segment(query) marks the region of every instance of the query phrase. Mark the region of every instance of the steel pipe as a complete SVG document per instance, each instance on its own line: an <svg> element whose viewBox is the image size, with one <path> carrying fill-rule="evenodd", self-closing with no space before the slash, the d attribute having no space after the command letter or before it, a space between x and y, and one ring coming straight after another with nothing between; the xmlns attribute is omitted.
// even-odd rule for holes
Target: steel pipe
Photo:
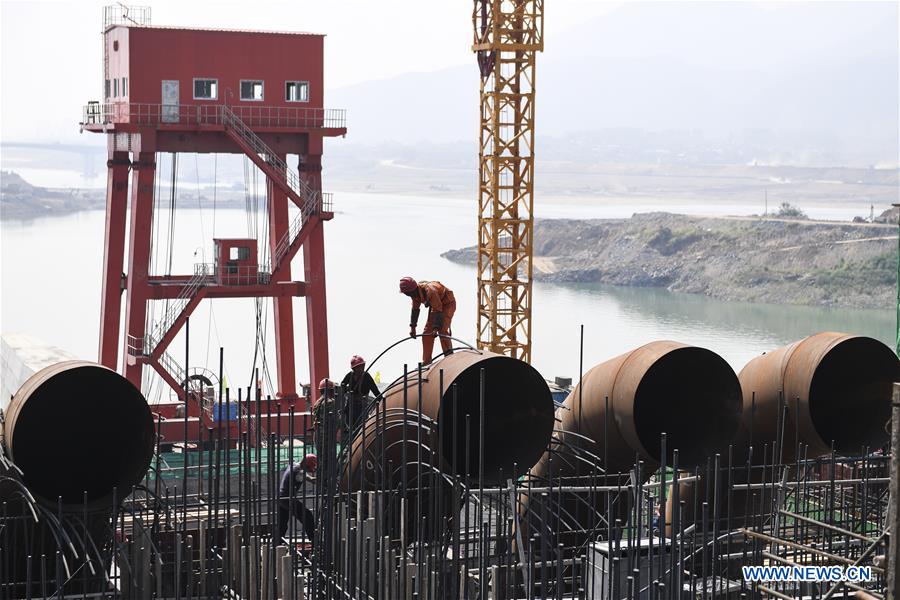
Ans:
<svg viewBox="0 0 900 600"><path fill-rule="evenodd" d="M523 474L538 460L550 439L553 427L553 402L547 383L535 369L522 361L488 352L461 350L434 362L422 373L420 382L415 371L408 377L405 388L403 381L397 382L383 394L384 411L395 417L417 412L420 394L423 419L433 422L435 426L429 430L429 447L437 447L439 434L438 427L442 429L443 447L438 454L447 465L456 465L456 474L477 478L482 460L485 483L500 483L501 472L504 479L513 476L514 468ZM376 430L376 414L372 412L367 416L366 427L370 448L381 432ZM400 446L387 444L387 459L399 466L402 459ZM356 470L362 438L359 434L354 441L351 456L351 469ZM481 383L484 387L484 415L481 414ZM479 446L483 418L483 447ZM415 439L414 428L406 435ZM451 456L456 447L456 457Z"/></svg>
<svg viewBox="0 0 900 600"><path fill-rule="evenodd" d="M854 454L880 447L889 441L885 424L890 420L892 384L900 378L900 361L888 346L872 338L836 332L822 332L764 354L750 361L739 374L743 395L742 421L733 445L733 462L739 467L750 462L754 467L749 474L746 468L736 468L731 477L732 485L746 487L729 490L726 477L721 476L718 497L730 505L730 514L720 517L720 528L744 522L771 504L775 486L759 486L764 480L763 464L790 464L798 457L812 459L829 455L833 446L837 454ZM694 513L695 495L711 503L714 497L710 483L702 476L697 482L681 483L679 496L684 501L683 526L687 527L699 520ZM666 509L666 525L671 525L674 514L671 490Z"/></svg>
<svg viewBox="0 0 900 600"><path fill-rule="evenodd" d="M822 332L754 358L741 370L739 377L743 391L743 415L741 428L735 441L735 455L744 459L751 443L755 446L774 442L777 437L777 427L781 420L778 412L783 409L784 459L794 458L797 444L807 446L807 456L811 458L831 453L832 444L838 453L858 453L865 447L875 448L886 443L888 437L885 425L890 418L891 385L900 378L900 364L894 352L884 344L872 338L836 332Z"/></svg>
<svg viewBox="0 0 900 600"><path fill-rule="evenodd" d="M547 383L535 369L522 361L488 352L461 350L434 362L419 375L416 371L390 387L383 395L384 401L367 416L364 426L352 442L343 484L345 489L401 492L411 513L415 513L416 502L432 502L437 492L443 494L444 517L449 516L452 505L449 482L454 476L467 477L474 484L482 473L484 483L494 485L526 472L539 458L549 442L553 427L553 402ZM395 503L392 522L399 525L399 504ZM417 529L417 523L410 523L409 532ZM414 514L406 514L407 523ZM421 400L421 418L418 410Z"/></svg>
<svg viewBox="0 0 900 600"><path fill-rule="evenodd" d="M535 487L549 481L560 490L545 503L531 495L522 496L521 511L530 535L549 536L552 548L558 544L577 547L605 533L604 520L627 519L627 500L624 494L592 492L576 493L565 491L564 487L583 485L605 472L610 485L623 479L612 475L633 470L637 458L644 462L640 478L643 482L658 468L663 457L662 434L666 435L665 462L671 466L674 448L679 450L679 466L690 468L705 461L707 457L725 449L737 431L741 410L741 391L737 377L726 361L712 351L672 341L654 341L588 370L557 412L560 423L548 450L529 476Z"/></svg>
<svg viewBox="0 0 900 600"><path fill-rule="evenodd" d="M655 341L598 365L586 372L581 381L568 396L558 413L560 424L556 439L566 446L580 448L603 461L600 466L608 473L627 471L633 466L636 454L644 461L647 469L655 469L662 459L661 436L666 433L666 462L671 464L672 450L678 448L681 465L688 467L698 464L711 455L727 447L738 428L741 410L741 395L739 382L732 369L720 356L709 350L672 341ZM545 462L551 456L547 452L534 474L543 475Z"/></svg>
<svg viewBox="0 0 900 600"><path fill-rule="evenodd" d="M9 404L4 426L4 438L10 457L22 471L22 480L37 499L56 507L59 496L64 504L82 508L85 492L90 505L110 504L113 488L119 488L118 497L123 499L145 474L153 455L155 434L150 410L143 396L128 380L108 368L87 361L67 361L44 368L33 375L22 385Z"/></svg>

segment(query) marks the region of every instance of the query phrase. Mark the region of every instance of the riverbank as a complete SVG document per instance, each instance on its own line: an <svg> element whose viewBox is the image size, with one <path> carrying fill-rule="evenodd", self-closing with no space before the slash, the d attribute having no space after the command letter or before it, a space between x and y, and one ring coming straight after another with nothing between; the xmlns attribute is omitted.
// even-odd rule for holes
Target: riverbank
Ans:
<svg viewBox="0 0 900 600"><path fill-rule="evenodd" d="M1 171L0 176L0 220L31 220L43 217L67 215L83 211L106 210L106 190L94 188L58 188L37 186L30 183L14 171ZM242 208L245 204L247 193L242 190L236 191L232 189L212 189L204 187L178 191L179 206L209 208ZM159 186L156 191L157 197L168 198L171 194L169 186Z"/></svg>
<svg viewBox="0 0 900 600"><path fill-rule="evenodd" d="M716 299L785 304L885 309L895 306L897 267L897 225L845 223L744 217L707 218L665 213L646 213L623 219L572 220L568 219L540 220L535 225L534 258L534 279L544 281L598 283L622 286L663 288L670 291L702 294ZM442 257L457 263L475 265L475 247L443 252Z"/></svg>

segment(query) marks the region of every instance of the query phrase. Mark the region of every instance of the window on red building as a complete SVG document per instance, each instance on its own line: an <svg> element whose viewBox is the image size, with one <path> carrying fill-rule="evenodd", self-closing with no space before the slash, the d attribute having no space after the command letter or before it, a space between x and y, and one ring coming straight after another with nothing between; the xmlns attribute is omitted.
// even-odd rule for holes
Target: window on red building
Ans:
<svg viewBox="0 0 900 600"><path fill-rule="evenodd" d="M241 100L254 101L261 101L264 99L263 90L263 81L257 80L241 80L240 85L240 96Z"/></svg>
<svg viewBox="0 0 900 600"><path fill-rule="evenodd" d="M250 248L246 247L231 247L229 253L229 260L246 260L250 258Z"/></svg>
<svg viewBox="0 0 900 600"><path fill-rule="evenodd" d="M287 81L285 91L285 100L289 102L309 102L309 83L306 81Z"/></svg>
<svg viewBox="0 0 900 600"><path fill-rule="evenodd" d="M217 99L218 82L217 79L202 79L196 78L193 80L194 86L194 99L208 99L213 100Z"/></svg>

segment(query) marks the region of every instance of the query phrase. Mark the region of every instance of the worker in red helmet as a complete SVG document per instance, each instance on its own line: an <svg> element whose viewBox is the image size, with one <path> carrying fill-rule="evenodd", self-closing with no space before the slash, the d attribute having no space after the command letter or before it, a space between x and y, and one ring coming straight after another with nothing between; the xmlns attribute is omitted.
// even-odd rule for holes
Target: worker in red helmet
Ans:
<svg viewBox="0 0 900 600"><path fill-rule="evenodd" d="M369 397L376 398L380 397L380 392L373 378L365 369L366 362L364 358L355 354L350 361L351 370L346 374L341 383L344 394L344 405L343 410L345 435L354 430L364 417Z"/></svg>
<svg viewBox="0 0 900 600"><path fill-rule="evenodd" d="M423 356L423 364L431 361L435 337L439 335L442 349L445 355L452 352L451 329L451 322L456 309L455 297L452 291L438 281L426 281L418 282L411 277L403 277L400 281L400 292L412 299L412 307L410 319L410 336L415 337L421 305L425 305L429 310L422 336Z"/></svg>
<svg viewBox="0 0 900 600"><path fill-rule="evenodd" d="M325 400L334 398L335 383L327 378L323 378L319 383L318 389L319 393L319 397L317 401L317 404Z"/></svg>
<svg viewBox="0 0 900 600"><path fill-rule="evenodd" d="M280 543L287 531L288 525L292 516L302 523L305 537L310 541L314 540L315 526L315 517L312 511L306 507L305 498L315 496L315 474L317 469L318 461L316 454L306 454L300 462L286 467L281 476L277 506L276 535L276 540Z"/></svg>
<svg viewBox="0 0 900 600"><path fill-rule="evenodd" d="M330 379L325 378L320 381L318 388L318 396L313 406L312 411L314 418L317 423L321 421L325 413L333 402L335 395L335 385Z"/></svg>
<svg viewBox="0 0 900 600"><path fill-rule="evenodd" d="M335 407L335 385L329 378L325 378L320 381L318 388L318 398L313 407L313 416L314 438L317 451L327 461L330 455L326 446L332 443L336 443L337 419Z"/></svg>

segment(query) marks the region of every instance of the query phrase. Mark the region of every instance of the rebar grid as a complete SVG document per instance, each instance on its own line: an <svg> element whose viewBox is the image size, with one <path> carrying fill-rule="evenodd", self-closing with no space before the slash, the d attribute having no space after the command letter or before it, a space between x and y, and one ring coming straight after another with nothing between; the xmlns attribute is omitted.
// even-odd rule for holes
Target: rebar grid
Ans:
<svg viewBox="0 0 900 600"><path fill-rule="evenodd" d="M605 457L587 455L577 447L551 443L552 459L585 464L580 477L530 477L525 468L501 476L502 485L486 485L466 453L462 471L456 461L458 447L443 458L446 438L480 456L485 437L455 430L476 415L458 415L448 430L423 415L414 373L399 381L406 399L402 410L386 410L383 403L370 399L365 416L375 421L377 435L370 435L359 416L343 412L347 399L341 390L295 432L292 406L289 431L280 430L281 403L247 387L237 391L237 437L224 420L175 452L161 439L142 486L114 492L110 506L47 506L30 498L24 488L11 492L0 508L0 599L37 597L326 599L349 598L586 598L672 598L843 597L859 589L883 598L884 572L872 559L884 554L889 458L883 449L861 448L857 455L808 457L804 446L786 454L777 442L762 441L747 457L735 456L732 448L691 472L679 471L677 448L672 461L649 473L638 459L628 473L604 473ZM316 514L315 539L305 539L297 522L284 539L273 539L280 475L285 468L298 462L315 447L320 461L315 481L289 491L288 504L300 500ZM873 581L841 584L802 582L752 584L742 580L741 565L873 566ZM365 460L373 463L375 478L351 471L349 440L355 440ZM399 430L400 454L384 444L388 428ZM15 467L4 461L3 484L16 485ZM772 457L787 455L799 457L788 463ZM678 507L666 519L666 503ZM232 401L230 389L217 402Z"/></svg>

